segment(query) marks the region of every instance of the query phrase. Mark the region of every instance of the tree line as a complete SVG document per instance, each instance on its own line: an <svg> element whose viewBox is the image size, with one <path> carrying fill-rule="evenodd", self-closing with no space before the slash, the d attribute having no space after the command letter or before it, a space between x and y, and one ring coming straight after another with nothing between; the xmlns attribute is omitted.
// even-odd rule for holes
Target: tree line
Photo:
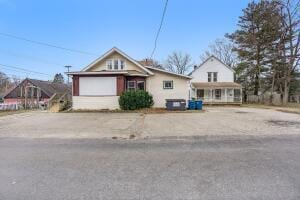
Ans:
<svg viewBox="0 0 300 200"><path fill-rule="evenodd" d="M236 81L242 84L246 96L250 94L259 95L267 91L272 93L276 92L282 95L283 104L287 104L289 95L296 88L300 89L300 76L299 72L300 58L300 0L262 0L260 1L253 1L249 3L245 9L243 9L237 25L237 30L232 33L225 34L224 38L216 40L200 57L202 61L206 60L209 56L214 55L230 67L234 69L236 73ZM168 58L164 68L171 71L184 74L190 71L192 65L191 58L188 54L183 54L179 52L173 52Z"/></svg>

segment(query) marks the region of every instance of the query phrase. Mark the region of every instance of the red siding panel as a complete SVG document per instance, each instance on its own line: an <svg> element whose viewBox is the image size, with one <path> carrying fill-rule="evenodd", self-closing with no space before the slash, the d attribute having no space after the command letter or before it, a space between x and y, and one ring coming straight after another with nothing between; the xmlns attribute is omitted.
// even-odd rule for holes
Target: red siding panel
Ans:
<svg viewBox="0 0 300 200"><path fill-rule="evenodd" d="M125 88L125 77L123 76L117 76L117 95L119 96L124 92Z"/></svg>
<svg viewBox="0 0 300 200"><path fill-rule="evenodd" d="M73 79L73 96L79 96L79 76L75 76L74 74Z"/></svg>

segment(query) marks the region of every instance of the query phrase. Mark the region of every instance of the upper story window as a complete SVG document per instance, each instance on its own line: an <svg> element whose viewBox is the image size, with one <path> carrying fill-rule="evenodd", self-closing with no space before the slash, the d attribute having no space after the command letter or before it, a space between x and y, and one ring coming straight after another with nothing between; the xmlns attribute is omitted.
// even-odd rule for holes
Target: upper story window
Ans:
<svg viewBox="0 0 300 200"><path fill-rule="evenodd" d="M114 60L114 70L118 70L119 66L119 64L118 60Z"/></svg>
<svg viewBox="0 0 300 200"><path fill-rule="evenodd" d="M120 60L120 67L122 71L125 67L125 61L124 60Z"/></svg>
<svg viewBox="0 0 300 200"><path fill-rule="evenodd" d="M169 81L163 81L163 88L166 89L173 89L173 81L171 80Z"/></svg>
<svg viewBox="0 0 300 200"><path fill-rule="evenodd" d="M212 72L208 72L208 82L211 82L212 76Z"/></svg>
<svg viewBox="0 0 300 200"><path fill-rule="evenodd" d="M218 81L218 74L219 73L215 72L213 74L213 81L216 82Z"/></svg>
<svg viewBox="0 0 300 200"><path fill-rule="evenodd" d="M111 60L107 60L106 64L107 68L107 70L124 70L125 68L125 61L121 59L109 59Z"/></svg>
<svg viewBox="0 0 300 200"><path fill-rule="evenodd" d="M107 63L107 68L108 70L112 70L112 60L107 60L106 65Z"/></svg>
<svg viewBox="0 0 300 200"><path fill-rule="evenodd" d="M217 82L218 80L218 73L216 72L208 72L208 82Z"/></svg>

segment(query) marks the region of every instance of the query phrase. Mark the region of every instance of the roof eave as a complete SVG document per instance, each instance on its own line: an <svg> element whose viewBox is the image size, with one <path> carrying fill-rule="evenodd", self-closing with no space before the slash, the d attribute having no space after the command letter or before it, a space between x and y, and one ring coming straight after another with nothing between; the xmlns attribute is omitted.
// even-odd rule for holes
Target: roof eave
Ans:
<svg viewBox="0 0 300 200"><path fill-rule="evenodd" d="M177 76L188 79L192 79L192 77L187 75L179 74L165 70L164 70L157 68L149 66L144 66L147 68L158 71L169 74L176 76Z"/></svg>

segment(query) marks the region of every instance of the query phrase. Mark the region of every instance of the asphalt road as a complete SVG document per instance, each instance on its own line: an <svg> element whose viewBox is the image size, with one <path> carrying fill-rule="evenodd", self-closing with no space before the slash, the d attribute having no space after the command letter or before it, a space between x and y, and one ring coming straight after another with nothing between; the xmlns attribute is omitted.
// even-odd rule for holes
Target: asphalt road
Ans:
<svg viewBox="0 0 300 200"><path fill-rule="evenodd" d="M69 200L86 199L170 199L241 200L247 199L274 200L300 200L300 135L295 135L261 137L255 136L233 137L229 136L157 139L139 140L100 140L42 139L0 138L0 200L9 200L28 199L32 200L57 199Z"/></svg>

